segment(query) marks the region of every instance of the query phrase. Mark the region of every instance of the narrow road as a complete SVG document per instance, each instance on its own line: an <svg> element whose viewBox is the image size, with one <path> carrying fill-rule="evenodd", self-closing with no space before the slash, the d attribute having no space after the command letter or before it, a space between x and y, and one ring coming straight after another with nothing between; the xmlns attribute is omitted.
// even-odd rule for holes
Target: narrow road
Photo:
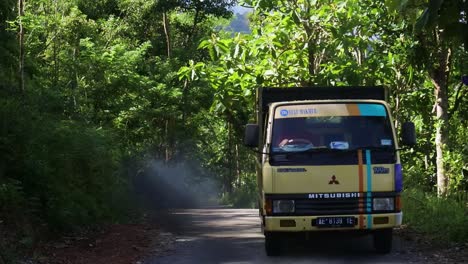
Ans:
<svg viewBox="0 0 468 264"><path fill-rule="evenodd" d="M282 256L276 257L269 257L265 256L263 237L260 228L260 223L257 210L249 209L185 209L173 211L163 218L162 227L165 231L173 233L176 238L174 249L170 255L159 257L151 257L142 263L151 264L224 263L427 263L428 259L410 253L406 248L405 241L396 235L394 241L394 249L392 253L385 255L375 253L372 246L372 240L371 236L355 237L312 237L308 239L292 239L284 242Z"/></svg>

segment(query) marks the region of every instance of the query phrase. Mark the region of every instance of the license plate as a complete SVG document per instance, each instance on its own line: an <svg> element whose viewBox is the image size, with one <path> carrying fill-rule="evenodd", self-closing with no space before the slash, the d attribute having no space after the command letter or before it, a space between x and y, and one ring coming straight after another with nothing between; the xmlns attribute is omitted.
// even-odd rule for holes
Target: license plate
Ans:
<svg viewBox="0 0 468 264"><path fill-rule="evenodd" d="M354 217L320 217L315 220L315 222L313 219L312 225L314 225L318 227L352 227L356 225L357 219Z"/></svg>

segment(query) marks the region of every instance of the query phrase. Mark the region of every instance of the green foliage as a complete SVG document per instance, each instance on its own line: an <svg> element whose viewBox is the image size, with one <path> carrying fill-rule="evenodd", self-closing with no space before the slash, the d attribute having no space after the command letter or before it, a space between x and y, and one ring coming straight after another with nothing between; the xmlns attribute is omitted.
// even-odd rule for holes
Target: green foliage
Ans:
<svg viewBox="0 0 468 264"><path fill-rule="evenodd" d="M405 181L408 186L419 186L428 191L432 191L436 183L435 174L434 132L437 121L431 114L433 110L433 83L419 63L422 55L418 53L419 41L411 36L412 32L411 24L401 21L392 8L387 8L383 2L350 0L337 3L331 1L327 4L317 1L245 1L248 5L256 7L250 18L252 33L233 35L221 32L212 35L200 43L199 48L204 50L210 55L211 61L197 62L192 61L188 67L182 67L178 74L183 81L206 80L213 90L214 97L212 111L220 116L235 127L252 118L252 111L247 112L243 109L251 109L254 103L255 87L264 86L343 85L387 85L391 92L391 100L397 125L404 121L410 120L415 122L418 130L418 146L413 153L405 153L402 157L406 175ZM463 145L465 125L455 125L457 132L449 144L450 156L446 163L457 162L449 166L450 186L456 192L464 188L463 171L466 154L461 154L459 146ZM450 86L457 86L463 72L462 61L465 57L458 48L451 76L458 76L450 79ZM461 105L462 97L459 93L451 98L453 104ZM466 117L460 119L454 118L449 121L454 124L460 122L465 123ZM460 110L454 106L454 112ZM462 91L466 88L458 88Z"/></svg>
<svg viewBox="0 0 468 264"><path fill-rule="evenodd" d="M397 126L404 121L410 120L415 122L418 134L418 145L411 151L402 151L402 161L405 171L405 186L412 188L416 186L430 193L436 189L434 132L438 123L432 113L434 108L432 80L423 66L432 51L420 49L421 41L413 36L412 24L401 20L392 8L387 8L383 2L367 1L330 1L326 3L317 1L243 1L248 5L256 7L250 18L252 33L232 35L221 32L206 39L198 46L210 55L211 62L192 62L179 73L183 80L207 80L215 94L212 110L233 125L245 118L252 119L252 111L246 113L236 108L240 105L253 109L255 88L259 86L349 85L387 85L391 90L391 101ZM448 88L458 87L457 93L451 94L450 101L453 114L450 120L450 138L446 159L451 194L461 193L467 188L466 181L466 147L466 115L460 109L466 87L459 84L461 76L466 75L464 63L466 56L457 41L453 45L456 54L453 59ZM237 200L231 195L224 198L227 203L233 204ZM241 197L246 197L245 193L234 190ZM420 14L416 12L412 15L416 21ZM236 118L232 119L229 113L233 113ZM407 4L412 1L401 1Z"/></svg>
<svg viewBox="0 0 468 264"><path fill-rule="evenodd" d="M1 116L5 117L4 121L7 125L6 134L2 135L3 142L2 149L6 150L4 158L6 166L1 182L0 195L2 202L2 215L6 216L8 221L25 220L29 217L35 217L48 224L51 229L68 229L84 224L99 221L117 219L122 202L126 195L126 185L125 181L118 172L119 151L115 146L113 137L104 130L89 127L80 122L58 120L57 118L46 114L37 114L37 108L19 105L9 100L2 99L2 105L8 106L1 109ZM12 107L17 111L6 114Z"/></svg>
<svg viewBox="0 0 468 264"><path fill-rule="evenodd" d="M238 208L258 208L258 189L256 185L256 174L245 174L241 176L241 184L230 193L225 193L221 198L220 203L231 207Z"/></svg>
<svg viewBox="0 0 468 264"><path fill-rule="evenodd" d="M439 198L435 195L416 189L408 189L404 192L403 201L402 199L404 214L404 222L416 230L424 232L430 235L434 238L440 241L450 241L463 242L468 240L468 227L466 223L468 212L468 197L465 193L461 193L444 198Z"/></svg>
<svg viewBox="0 0 468 264"><path fill-rule="evenodd" d="M15 64L16 66L16 55L17 51L16 46L16 36L15 32L9 31L7 21L11 21L15 19L14 7L16 2L17 1L11 0L0 1L0 80L2 80L0 83L0 89L11 89L11 87L15 85L16 81L15 75L16 71Z"/></svg>
<svg viewBox="0 0 468 264"><path fill-rule="evenodd" d="M1 204L0 212L9 212L10 215L16 215L20 214L20 211L26 206L25 196L21 182L17 180L9 180L0 185L0 206Z"/></svg>
<svg viewBox="0 0 468 264"><path fill-rule="evenodd" d="M61 231L105 221L116 221L128 209L130 180L147 158L169 161L183 158L181 152L188 156L198 149L200 139L199 124L203 117L199 114L211 106L213 97L203 81L193 80L189 83L177 79L177 72L187 59L205 57L206 53L196 51L199 39L209 35L217 24L231 15L229 8L236 2L232 1L199 2L120 0L92 1L57 1L27 0L24 17L17 18L16 1L3 1L0 5L0 76L2 80L0 87L0 211L3 220L18 224L16 229L27 229L28 236L33 236L44 228ZM17 89L18 45L16 37L20 24L25 28L25 92L21 94ZM169 41L173 52L170 60L165 51ZM161 18L164 14L168 18L166 34Z"/></svg>

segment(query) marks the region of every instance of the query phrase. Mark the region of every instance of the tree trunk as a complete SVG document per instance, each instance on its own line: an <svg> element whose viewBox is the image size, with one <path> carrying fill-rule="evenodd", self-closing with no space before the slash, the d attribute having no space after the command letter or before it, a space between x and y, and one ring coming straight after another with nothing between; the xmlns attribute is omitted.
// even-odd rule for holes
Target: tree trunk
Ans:
<svg viewBox="0 0 468 264"><path fill-rule="evenodd" d="M308 31L307 36L309 40L308 41L308 48L307 46L308 54L309 63L308 61L309 82L309 86L313 85L312 80L314 79L315 73L315 51L314 47L315 43L314 44L315 40L312 39L312 37Z"/></svg>
<svg viewBox="0 0 468 264"><path fill-rule="evenodd" d="M71 92L72 100L72 108L70 112L73 116L74 115L76 114L78 110L76 97L78 85L78 76L77 63L77 59L79 51L79 38L78 41L73 49L72 56L72 62L73 64L71 76L71 86L72 94Z"/></svg>
<svg viewBox="0 0 468 264"><path fill-rule="evenodd" d="M165 137L164 135L165 141L165 163L168 163L170 159L170 151L169 134L169 119L166 119L165 126L165 133L164 131Z"/></svg>
<svg viewBox="0 0 468 264"><path fill-rule="evenodd" d="M58 34L59 36L58 30L59 29L55 28L52 34L54 34L53 40L53 55L54 69L53 82L53 86L56 90L59 86L59 70L60 72L59 63L60 63L58 54L59 52L60 47L58 45L60 44L58 40L59 39ZM54 8L53 12L53 16L56 17L58 13L58 9L57 2L55 2L53 8Z"/></svg>
<svg viewBox="0 0 468 264"><path fill-rule="evenodd" d="M398 114L399 112L400 102L399 93L396 93L396 95L394 95L395 99L395 103L394 116L395 117L394 122L394 126L395 130L397 130L399 125L399 118L400 118Z"/></svg>
<svg viewBox="0 0 468 264"><path fill-rule="evenodd" d="M168 59L172 58L171 57L171 43L169 26L169 22L167 17L167 13L165 10L163 13L163 24L165 36L166 37L167 55Z"/></svg>
<svg viewBox="0 0 468 264"><path fill-rule="evenodd" d="M193 37L194 38L198 23L200 22L200 12L198 8L196 8L192 27L189 33L187 34L186 39L185 47L189 50L190 50L190 45L193 41Z"/></svg>
<svg viewBox="0 0 468 264"><path fill-rule="evenodd" d="M24 15L24 0L18 0L18 10L19 30L18 34L19 42L19 84L20 91L24 93L25 92L24 71L25 50L24 45L24 29L22 21L22 19Z"/></svg>
<svg viewBox="0 0 468 264"><path fill-rule="evenodd" d="M187 97L189 84L186 78L183 85L183 86L181 102L182 121L182 126L185 127L186 117L187 117L187 113L186 113L188 108L187 105Z"/></svg>
<svg viewBox="0 0 468 264"><path fill-rule="evenodd" d="M448 105L447 82L447 68L450 57L450 50L443 46L439 54L439 63L437 68L432 72L431 77L435 90L435 101L436 123L436 134L435 138L436 152L436 163L437 185L437 191L439 198L447 194L448 178L446 174L444 159L444 151L447 144L449 134L447 129L448 123Z"/></svg>
<svg viewBox="0 0 468 264"><path fill-rule="evenodd" d="M307 86L314 86L315 73L317 72L316 61L316 48L317 38L315 33L314 26L308 18L302 18L302 26L306 34L307 40L308 64L308 71L309 75L307 81ZM313 7L311 1L305 1L304 10L306 14L310 14L311 9L318 8L320 4L315 3ZM299 7L296 1L293 5L297 8Z"/></svg>
<svg viewBox="0 0 468 264"><path fill-rule="evenodd" d="M239 188L241 187L241 171L240 160L239 149L239 145L237 142L235 145L235 153L236 171L236 187Z"/></svg>
<svg viewBox="0 0 468 264"><path fill-rule="evenodd" d="M0 113L1 122L0 120L1 125L0 130L0 138L7 138L7 122L6 113L4 112L2 113ZM7 166L7 162L5 158L1 158L3 159L0 159L0 182L4 182L3 180L5 177Z"/></svg>
<svg viewBox="0 0 468 264"><path fill-rule="evenodd" d="M233 157L232 152L233 154L232 147L232 131L230 122L227 123L228 127L228 150L227 157L228 175L227 180L225 183L226 187L226 191L230 194L232 193L232 189L233 167Z"/></svg>

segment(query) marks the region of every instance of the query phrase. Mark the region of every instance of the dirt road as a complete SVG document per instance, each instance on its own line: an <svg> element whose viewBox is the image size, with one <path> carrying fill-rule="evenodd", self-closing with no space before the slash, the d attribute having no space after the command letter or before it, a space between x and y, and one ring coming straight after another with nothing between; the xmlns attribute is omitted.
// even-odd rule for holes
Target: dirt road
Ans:
<svg viewBox="0 0 468 264"><path fill-rule="evenodd" d="M152 264L221 263L440 263L449 261L432 256L430 252L415 252L413 242L396 235L394 241L394 249L392 253L385 255L374 253L371 236L338 238L320 237L315 237L308 240L298 239L287 241L284 246L283 254L278 257L266 257L264 250L263 236L261 232L257 210L245 209L186 209L184 210L175 210L163 217L162 228L168 232L174 234L174 243L173 248L168 255L148 258L143 263Z"/></svg>

